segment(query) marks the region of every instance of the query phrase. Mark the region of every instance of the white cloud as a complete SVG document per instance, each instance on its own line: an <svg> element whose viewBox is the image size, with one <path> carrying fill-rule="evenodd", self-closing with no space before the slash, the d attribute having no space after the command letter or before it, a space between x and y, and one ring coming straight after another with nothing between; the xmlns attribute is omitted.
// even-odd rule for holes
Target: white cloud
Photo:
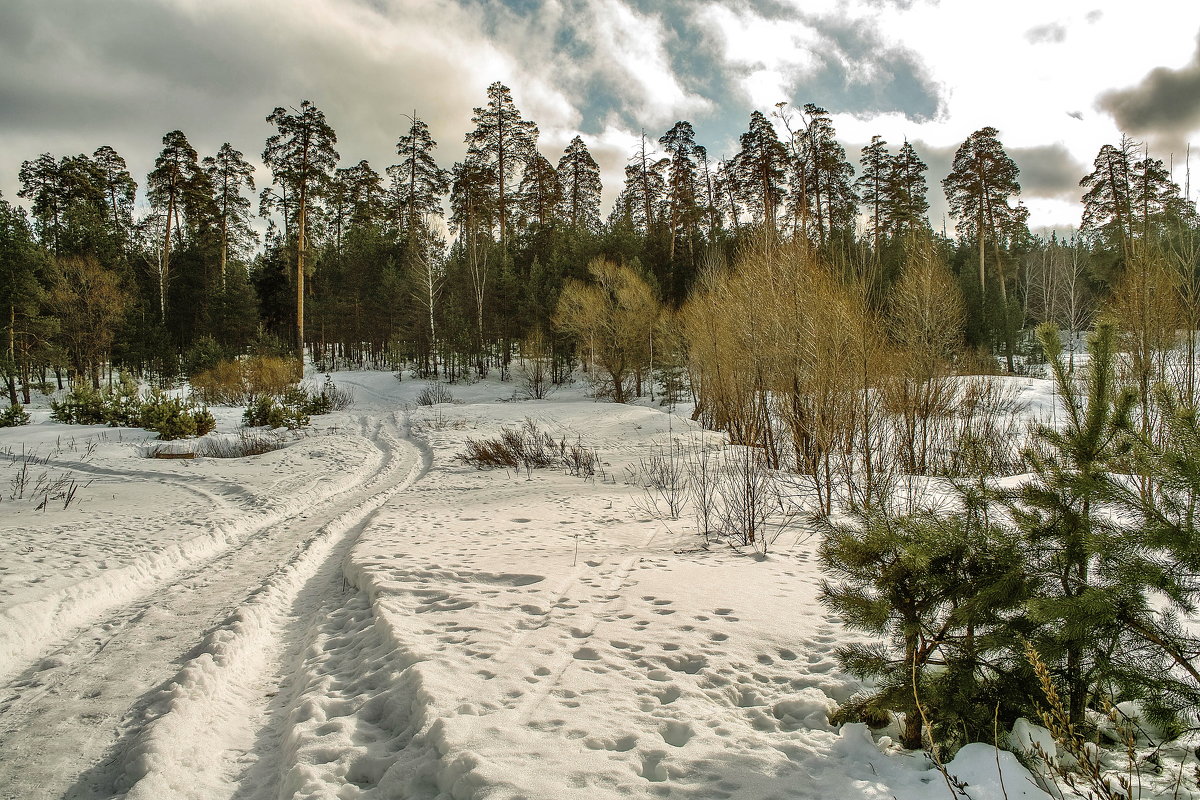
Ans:
<svg viewBox="0 0 1200 800"><path fill-rule="evenodd" d="M712 105L708 100L686 90L672 70L666 44L666 34L657 18L640 14L621 0L593 0L589 8L590 23L582 28L595 52L591 67L614 77L617 85L625 88L630 112L647 125L656 126L667 124L685 113L694 114L708 110Z"/></svg>

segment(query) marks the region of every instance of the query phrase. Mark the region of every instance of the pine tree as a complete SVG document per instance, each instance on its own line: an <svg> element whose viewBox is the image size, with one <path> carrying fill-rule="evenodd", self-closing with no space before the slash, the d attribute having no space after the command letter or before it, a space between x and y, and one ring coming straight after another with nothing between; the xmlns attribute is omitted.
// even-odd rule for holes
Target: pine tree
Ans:
<svg viewBox="0 0 1200 800"><path fill-rule="evenodd" d="M805 128L801 135L800 179L805 183L803 195L811 205L819 242L823 247L837 231L845 232L852 228L857 209L857 200L850 181L855 171L847 160L844 149L837 139L829 111L809 102L804 107Z"/></svg>
<svg viewBox="0 0 1200 800"><path fill-rule="evenodd" d="M492 264L491 251L493 243L491 232L498 214L497 174L493 168L477 160L469 158L463 162L454 164L450 201L451 209L451 222L457 234L456 249L465 262L469 272L475 320L476 370L483 376L485 369L483 358L484 344L484 310L488 295Z"/></svg>
<svg viewBox="0 0 1200 800"><path fill-rule="evenodd" d="M699 177L703 200L701 211L701 215L706 225L706 232L711 242L716 237L717 231L722 227L717 195L717 187L708 156L707 149L702 146L697 146L696 150L700 165L700 172Z"/></svg>
<svg viewBox="0 0 1200 800"><path fill-rule="evenodd" d="M385 212L386 194L380 174L365 160L360 160L357 165L337 171L346 183L350 204L350 223L355 226L368 226L379 222L383 217Z"/></svg>
<svg viewBox="0 0 1200 800"><path fill-rule="evenodd" d="M399 164L388 167L386 171L391 181L390 198L396 210L397 223L404 229L410 231L420 227L423 216L439 216L443 213L442 199L450 189L450 173L438 166L432 154L438 144L432 139L427 124L414 113L410 118L409 130L397 141L396 150L401 159Z"/></svg>
<svg viewBox="0 0 1200 800"><path fill-rule="evenodd" d="M761 112L755 111L751 113L748 131L740 136L741 150L732 160L730 167L736 178L736 183L741 188L745 203L755 220L764 224L772 232L776 231L779 210L784 203L788 156L787 151L769 120Z"/></svg>
<svg viewBox="0 0 1200 800"><path fill-rule="evenodd" d="M538 129L534 122L523 119L512 98L510 89L498 81L487 88L488 103L486 107L475 107L472 121L477 127L464 138L468 146L468 160L492 168L496 181L496 217L500 244L506 244L518 177L528 161L535 155Z"/></svg>
<svg viewBox="0 0 1200 800"><path fill-rule="evenodd" d="M1160 385L1153 401L1163 421L1164 433L1160 436L1142 434L1129 426L1123 431L1130 447L1130 465L1148 484L1145 490L1118 478L1107 479L1104 494L1132 521L1118 537L1123 571L1140 576L1158 597L1152 608L1132 606L1142 612L1130 616L1127 623L1136 642L1150 645L1167 659L1150 676L1163 684L1147 693L1143 706L1169 730L1178 725L1185 713L1196 707L1200 699L1200 639L1181 622L1181 616L1195 616L1200 599L1200 530L1196 529L1200 504L1200 407L1180 400L1172 390Z"/></svg>
<svg viewBox="0 0 1200 800"><path fill-rule="evenodd" d="M526 231L537 232L544 232L552 226L562 199L562 190L556 170L547 159L536 152L528 161L521 178L517 193L517 209L520 227Z"/></svg>
<svg viewBox="0 0 1200 800"><path fill-rule="evenodd" d="M950 513L921 510L901 514L882 507L853 510L849 522L820 521L823 537L819 557L828 578L822 581L821 601L849 627L895 643L841 646L836 653L845 670L875 680L874 688L842 707L847 717L886 719L893 710L906 713L901 743L911 749L920 749L931 741L951 746L991 736L994 702L1013 700L996 685L1008 671L996 666L996 650L1011 642L1005 623L1009 612L1020 605L1027 592L1019 539L989 520L983 496L977 490L960 488L957 498L962 508ZM935 730L925 732L924 719L929 718Z"/></svg>
<svg viewBox="0 0 1200 800"><path fill-rule="evenodd" d="M1159 238L1166 219L1181 196L1180 187L1171 181L1170 174L1161 159L1155 159L1144 153L1143 158L1133 163L1130 172L1130 204L1132 211L1132 224L1141 240L1148 242L1153 238Z"/></svg>
<svg viewBox="0 0 1200 800"><path fill-rule="evenodd" d="M886 186L885 221L890 235L897 238L929 231L927 189L925 174L928 167L919 157L910 142L906 140L902 147L892 159Z"/></svg>
<svg viewBox="0 0 1200 800"><path fill-rule="evenodd" d="M942 182L951 214L955 218L959 235L966 240L973 239L977 247L981 308L988 308L987 291L986 249L989 242L992 246L994 269L999 290L1006 355L1009 371L1013 370L1014 333L1008 295L1008 283L1002 252L1009 239L1019 234L1028 213L1022 205L1010 206L1010 199L1019 194L1018 168L1001 145L996 128L986 127L971 134L957 150L953 162L952 172Z"/></svg>
<svg viewBox="0 0 1200 800"><path fill-rule="evenodd" d="M599 167L580 136L574 136L557 165L558 180L562 191L562 206L561 215L571 228L592 232L598 231L601 224L599 211L601 195L601 179Z"/></svg>
<svg viewBox="0 0 1200 800"><path fill-rule="evenodd" d="M384 216L386 196L381 177L366 160L361 160L357 165L336 169L325 191L327 206L325 217L332 231L334 249L340 258L344 234L350 229L368 227L381 220Z"/></svg>
<svg viewBox="0 0 1200 800"><path fill-rule="evenodd" d="M113 230L123 242L127 243L133 223L133 208L137 186L128 169L125 161L111 146L105 145L98 148L93 154L93 160L102 178L102 182L110 211Z"/></svg>
<svg viewBox="0 0 1200 800"><path fill-rule="evenodd" d="M727 218L735 234L740 228L742 204L739 199L744 195L737 171L736 159L719 162L714 182L714 192L718 209L721 216Z"/></svg>
<svg viewBox="0 0 1200 800"><path fill-rule="evenodd" d="M1127 449L1121 436L1133 402L1132 395L1118 393L1114 371L1114 332L1110 326L1101 326L1091 340L1082 392L1067 370L1057 329L1045 324L1038 330L1067 419L1060 427L1041 425L1036 432L1037 446L1028 448L1025 456L1037 478L1021 486L1008 505L1023 534L1030 572L1037 585L1028 605L1031 618L1041 626L1033 644L1042 657L1054 666L1066 689L1066 701L1071 725L1082 726L1089 696L1105 674L1121 634L1119 618L1122 607L1144 602L1144 587L1131 586L1103 557L1120 544L1101 519L1101 504L1108 466Z"/></svg>
<svg viewBox="0 0 1200 800"><path fill-rule="evenodd" d="M161 319L166 320L168 308L168 288L171 277L171 260L172 232L180 239L185 209L196 206L196 181L202 174L195 150L181 131L175 130L163 136L163 149L155 162L155 168L147 177L147 196L152 207L159 211L163 220L162 238L157 261L159 284L159 308Z"/></svg>
<svg viewBox="0 0 1200 800"><path fill-rule="evenodd" d="M302 356L304 348L304 298L306 270L305 257L308 246L308 216L313 199L319 196L339 158L334 146L337 141L336 134L326 121L323 112L306 99L297 111L290 113L284 107L277 107L265 120L276 126L279 132L268 138L262 160L272 172L274 181L286 193L281 200L285 215L285 233L286 237L286 195L292 195L296 209L296 349Z"/></svg>
<svg viewBox="0 0 1200 800"><path fill-rule="evenodd" d="M221 289L225 289L228 270L228 258L231 251L238 255L248 252L249 245L256 237L250 225L249 216L250 200L242 195L242 189L254 192L253 168L244 158L242 153L226 142L220 148L215 156L204 157L202 165L214 190L220 241L219 270Z"/></svg>
<svg viewBox="0 0 1200 800"><path fill-rule="evenodd" d="M701 214L697 200L698 188L698 155L693 126L688 121L679 121L659 139L659 143L668 155L666 199L668 217L667 222L670 235L669 258L674 259L677 243L681 238L690 242L697 228Z"/></svg>
<svg viewBox="0 0 1200 800"><path fill-rule="evenodd" d="M20 187L18 197L32 201L32 213L40 240L52 251L58 254L63 209L66 203L66 191L61 179L59 163L50 153L44 153L35 160L23 162L19 172Z"/></svg>
<svg viewBox="0 0 1200 800"><path fill-rule="evenodd" d="M870 143L862 148L861 157L862 174L854 184L861 200L868 210L868 230L872 238L875 257L879 257L881 240L886 236L889 193L889 182L893 169L893 160L886 146L887 142L879 136L873 136Z"/></svg>
<svg viewBox="0 0 1200 800"><path fill-rule="evenodd" d="M985 127L971 134L956 151L951 173L942 181L952 216L956 218L959 235L976 241L979 258L979 286L986 295L986 244L990 241L995 246L997 261L1004 230L1012 221L1016 210L1008 201L1021 192L1017 179L1019 169L1004 150L995 128ZM1007 304L1007 290L1001 265L997 263L998 281L1003 300Z"/></svg>
<svg viewBox="0 0 1200 800"><path fill-rule="evenodd" d="M670 162L666 159L655 160L647 147L647 139L643 131L639 148L626 166L624 187L614 207L613 217L624 216L630 220L636 230L643 234L649 234L662 220L665 215L665 204L667 189L665 174Z"/></svg>
<svg viewBox="0 0 1200 800"><path fill-rule="evenodd" d="M1082 198L1084 208L1080 232L1094 241L1098 238L1105 241L1109 246L1118 247L1124 260L1128 260L1133 236L1132 201L1132 163L1138 144L1123 134L1119 145L1103 145L1093 162L1093 171L1080 180L1080 186L1086 190Z"/></svg>
<svg viewBox="0 0 1200 800"><path fill-rule="evenodd" d="M35 351L43 350L53 331L53 323L41 314L45 299L44 274L46 265L42 250L38 247L24 211L11 205L0 196L0 312L4 334L4 349L0 361L11 405L18 405L17 382L22 384L24 403L30 403L29 387Z"/></svg>

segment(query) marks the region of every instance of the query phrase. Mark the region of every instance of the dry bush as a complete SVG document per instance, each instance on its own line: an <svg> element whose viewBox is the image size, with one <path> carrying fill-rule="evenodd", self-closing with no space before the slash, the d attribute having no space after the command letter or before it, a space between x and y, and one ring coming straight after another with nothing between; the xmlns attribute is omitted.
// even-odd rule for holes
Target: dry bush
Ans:
<svg viewBox="0 0 1200 800"><path fill-rule="evenodd" d="M860 285L844 282L803 243L763 242L744 251L732 270L710 269L682 312L682 327L688 344L689 368L697 398L697 416L706 426L728 431L732 442L760 447L767 467L775 469L788 465L813 476L826 508L831 504L835 473L862 469L870 482L879 436L874 388L887 366L887 348Z"/></svg>
<svg viewBox="0 0 1200 800"><path fill-rule="evenodd" d="M1179 343L1178 329L1187 322L1180 291L1181 278L1179 273L1169 268L1164 257L1145 244L1136 248L1123 274L1116 284L1105 314L1120 331L1118 370L1120 383L1136 393L1139 407L1134 416L1143 434L1153 436L1161 434L1161 425L1155 414L1152 393L1155 385L1169 380L1175 371L1170 369L1171 355Z"/></svg>
<svg viewBox="0 0 1200 800"><path fill-rule="evenodd" d="M453 403L454 399L453 395L449 388L443 384L439 383L431 383L424 387L415 399L418 406L431 406L443 403Z"/></svg>
<svg viewBox="0 0 1200 800"><path fill-rule="evenodd" d="M190 380L192 392L201 398L203 402L213 404L236 405L247 401L248 395L241 361L222 361L211 368L193 375Z"/></svg>
<svg viewBox="0 0 1200 800"><path fill-rule="evenodd" d="M192 391L204 402L210 404L242 405L259 396L279 397L299 382L303 375L303 365L298 359L269 356L253 356L229 361L222 361L213 367L196 374L191 379Z"/></svg>
<svg viewBox="0 0 1200 800"><path fill-rule="evenodd" d="M792 523L796 515L796 508L787 504L781 493L780 484L768 466L760 449L747 447L731 447L723 450L716 491L721 500L718 509L720 531L729 537L732 544L751 547L758 553L764 555L783 529Z"/></svg>
<svg viewBox="0 0 1200 800"><path fill-rule="evenodd" d="M884 408L891 424L891 445L905 472L916 475L928 474L934 449L944 445L945 423L950 417L957 398L950 367L962 349L962 333L965 315L961 290L938 255L931 241L923 237L910 243L905 267L889 302L890 330L897 349L892 378L883 384L881 395Z"/></svg>
<svg viewBox="0 0 1200 800"><path fill-rule="evenodd" d="M524 469L528 475L537 468L560 467L573 476L589 478L595 475L600 464L598 453L584 445L580 439L569 445L565 436L556 439L549 433L541 430L533 420L527 418L520 428L503 427L497 437L490 439L466 439L464 452L458 455L456 460L483 469L495 468Z"/></svg>
<svg viewBox="0 0 1200 800"><path fill-rule="evenodd" d="M516 368L519 384L514 396L523 399L547 399L557 388L552 379L552 357L544 335L538 329L521 343L521 357Z"/></svg>
<svg viewBox="0 0 1200 800"><path fill-rule="evenodd" d="M243 361L246 384L251 395L264 395L281 396L290 388L298 383L303 376L303 364L299 359L268 356L257 356L248 358Z"/></svg>
<svg viewBox="0 0 1200 800"><path fill-rule="evenodd" d="M598 366L615 402L625 402L641 393L641 377L651 372L655 336L660 334L661 304L647 282L633 268L597 258L587 266L592 282L569 280L561 293L553 321L558 329L575 337L581 354L593 377Z"/></svg>
<svg viewBox="0 0 1200 800"><path fill-rule="evenodd" d="M689 466L685 452L679 443L671 442L667 447L655 446L650 455L639 460L638 481L645 493L645 510L653 515L664 515L671 519L677 519L689 496Z"/></svg>
<svg viewBox="0 0 1200 800"><path fill-rule="evenodd" d="M283 448L285 444L284 438L270 431L257 431L242 428L235 437L207 437L201 440L195 451L195 456L214 458L238 458L264 454Z"/></svg>
<svg viewBox="0 0 1200 800"><path fill-rule="evenodd" d="M896 345L910 357L905 372L916 380L943 374L962 351L965 319L964 301L958 283L938 255L932 241L923 238L914 241L909 248L905 268L893 291L889 306L890 330Z"/></svg>

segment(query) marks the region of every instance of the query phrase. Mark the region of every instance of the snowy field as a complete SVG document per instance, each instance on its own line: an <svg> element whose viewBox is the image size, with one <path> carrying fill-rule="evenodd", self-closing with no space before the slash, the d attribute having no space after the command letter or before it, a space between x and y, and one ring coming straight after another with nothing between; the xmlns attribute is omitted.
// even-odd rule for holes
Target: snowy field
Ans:
<svg viewBox="0 0 1200 800"><path fill-rule="evenodd" d="M689 523L651 517L627 471L670 438L722 441L665 409L595 403L575 389L545 401L511 402L513 385L491 381L451 388L460 403L415 407L423 381L398 381L389 373L342 373L334 378L357 397L349 411L324 416L285 449L243 459L160 460L143 457L146 432L55 424L40 410L33 425L0 432L0 798L409 798L590 800L594 798L950 798L950 788L924 756L899 750L885 731L828 723L828 711L860 686L838 669L831 651L850 636L820 604L815 541L800 529L784 532L764 560L723 546L703 551ZM553 434L598 450L605 473L589 480L558 471L479 471L455 461L467 438L489 437L528 418ZM971 744L949 766L972 800L1045 798L1010 754ZM1022 379L1017 389L1041 411L1050 406L1044 382ZM37 508L40 477L77 492ZM237 427L237 409L218 412L222 431Z"/></svg>

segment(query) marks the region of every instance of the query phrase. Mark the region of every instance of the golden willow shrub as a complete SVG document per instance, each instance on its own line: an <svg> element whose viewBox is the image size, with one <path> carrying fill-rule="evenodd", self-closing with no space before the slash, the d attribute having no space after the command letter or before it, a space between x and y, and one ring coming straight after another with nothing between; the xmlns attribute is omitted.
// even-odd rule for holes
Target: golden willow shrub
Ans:
<svg viewBox="0 0 1200 800"><path fill-rule="evenodd" d="M831 505L835 477L851 468L864 467L870 476L875 460L876 393L870 391L883 370L887 347L859 286L842 282L805 244L792 242L761 243L745 251L731 270L709 272L681 314L697 400L697 416L708 426L729 431L735 442L762 447L771 468L790 468L813 477L823 509Z"/></svg>
<svg viewBox="0 0 1200 800"><path fill-rule="evenodd" d="M554 320L555 327L577 339L580 354L593 376L597 368L603 372L602 391L618 402L625 402L641 394L643 378L652 375L655 347L663 351L668 328L661 304L649 284L631 267L600 258L592 261L588 266L591 282L568 280L560 296Z"/></svg>
<svg viewBox="0 0 1200 800"><path fill-rule="evenodd" d="M238 405L248 403L254 398L266 396L279 397L296 385L303 375L302 363L298 359L269 356L252 356L252 357L220 362L212 368L194 375L191 379L192 390L204 403Z"/></svg>
<svg viewBox="0 0 1200 800"><path fill-rule="evenodd" d="M986 378L964 380L950 371L962 350L964 312L959 287L929 241L913 241L905 271L892 290L885 317L872 310L865 285L848 270L822 262L812 248L797 242L762 242L745 250L731 268L710 268L680 315L697 406L696 417L709 427L729 432L733 442L762 448L768 467L790 469L810 477L821 511L829 512L839 491L861 506L886 499L900 474L953 474L969 468L995 469L1007 465L1006 454L1014 454L1016 429L999 423L1012 417L1004 388Z"/></svg>

